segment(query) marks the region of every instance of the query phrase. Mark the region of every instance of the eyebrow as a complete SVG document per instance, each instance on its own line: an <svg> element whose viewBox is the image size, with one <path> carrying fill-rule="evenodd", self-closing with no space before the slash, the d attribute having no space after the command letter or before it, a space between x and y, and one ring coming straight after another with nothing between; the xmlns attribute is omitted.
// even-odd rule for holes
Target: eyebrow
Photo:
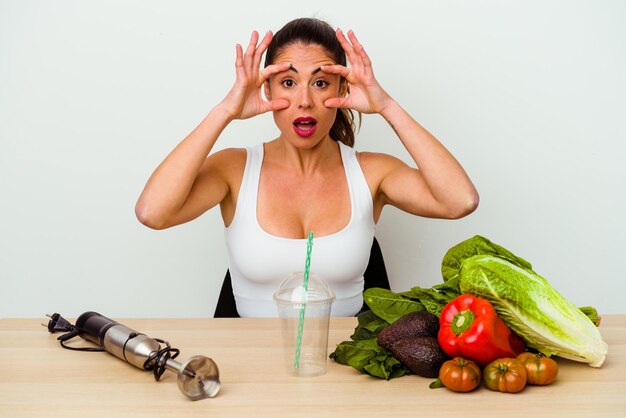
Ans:
<svg viewBox="0 0 626 418"><path fill-rule="evenodd" d="M313 75L321 71L321 66L315 69L311 72L311 75ZM294 73L299 73L297 69L296 69L292 64L288 70L291 71L296 72Z"/></svg>

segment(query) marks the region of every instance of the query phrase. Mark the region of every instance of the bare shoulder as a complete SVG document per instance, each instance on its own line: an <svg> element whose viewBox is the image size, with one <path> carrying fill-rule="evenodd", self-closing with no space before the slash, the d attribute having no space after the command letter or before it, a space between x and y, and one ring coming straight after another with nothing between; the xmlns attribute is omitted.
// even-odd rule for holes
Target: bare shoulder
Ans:
<svg viewBox="0 0 626 418"><path fill-rule="evenodd" d="M396 157L388 154L371 152L358 152L357 157L360 165L371 192L374 203L374 220L378 221L384 205L389 203L385 193L385 187L386 179L393 177L393 173L400 172L409 167L403 161Z"/></svg>
<svg viewBox="0 0 626 418"><path fill-rule="evenodd" d="M372 152L358 152L357 157L363 171L366 176L383 177L391 171L397 168L407 166L404 162L398 158L389 154Z"/></svg>
<svg viewBox="0 0 626 418"><path fill-rule="evenodd" d="M357 157L360 165L373 197L376 202L380 198L381 186L384 180L394 171L407 166L404 162L398 158L388 154L372 152L358 152Z"/></svg>
<svg viewBox="0 0 626 418"><path fill-rule="evenodd" d="M245 168L247 154L245 149L241 148L228 148L216 152L208 156L203 164L199 174L196 180L196 185L202 189L213 188L221 184L227 190L233 191L233 189L238 190Z"/></svg>
<svg viewBox="0 0 626 418"><path fill-rule="evenodd" d="M216 171L228 177L233 174L238 173L243 173L245 166L247 155L246 149L242 148L226 148L210 155L205 162L203 169L209 171Z"/></svg>
<svg viewBox="0 0 626 418"><path fill-rule="evenodd" d="M245 164L247 154L246 149L242 148L227 148L218 151L210 155L207 159L214 161L215 164L222 164L241 163Z"/></svg>

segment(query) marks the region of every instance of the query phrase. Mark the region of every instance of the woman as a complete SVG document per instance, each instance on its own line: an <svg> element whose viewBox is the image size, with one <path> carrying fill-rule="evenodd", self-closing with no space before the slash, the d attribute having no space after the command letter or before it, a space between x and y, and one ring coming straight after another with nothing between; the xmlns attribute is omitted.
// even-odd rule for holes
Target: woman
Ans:
<svg viewBox="0 0 626 418"><path fill-rule="evenodd" d="M310 269L325 279L336 294L332 315L353 316L362 307L363 273L367 265L375 226L385 205L392 205L411 214L440 218L460 218L472 212L478 205L478 194L464 170L449 152L396 103L375 79L369 57L353 33L334 30L325 22L306 18L290 22L274 35L268 31L259 44L259 35L254 31L245 52L240 44L236 46L236 81L229 93L167 157L149 179L136 207L137 219L153 229L163 229L192 220L219 203L224 223L230 270L237 307L240 316L277 316L271 296L287 273L303 270L307 231L313 231L315 238ZM389 155L354 151L354 123L351 110L364 114L378 113L389 123L419 168L411 167ZM234 120L250 118L272 110L280 135L276 139L244 149L227 149L211 154L211 150L224 128ZM260 69L261 58L266 51L265 67Z"/></svg>

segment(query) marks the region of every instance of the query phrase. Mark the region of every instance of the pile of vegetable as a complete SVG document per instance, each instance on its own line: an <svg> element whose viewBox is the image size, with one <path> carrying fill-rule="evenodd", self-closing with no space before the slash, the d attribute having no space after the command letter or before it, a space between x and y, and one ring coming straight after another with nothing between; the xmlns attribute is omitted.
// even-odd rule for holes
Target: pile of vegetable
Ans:
<svg viewBox="0 0 626 418"><path fill-rule="evenodd" d="M552 359L540 354L525 352L515 357L499 358L489 363L482 371L476 362L460 357L446 361L441 367L438 380L431 384L430 388L445 387L456 392L468 392L477 388L482 381L487 388L491 390L509 393L517 393L524 389L527 384L534 385L549 385L556 380L558 373L558 364Z"/></svg>
<svg viewBox="0 0 626 418"><path fill-rule="evenodd" d="M428 377L439 377L437 382L453 390L477 387L482 378L489 389L514 392L522 389L527 384L549 384L556 378L556 363L549 357L558 356L600 367L604 361L608 347L597 329L600 319L594 307L578 308L559 293L542 277L533 270L530 263L484 237L476 236L450 248L442 260L443 283L429 288L414 287L408 291L400 293L378 288L366 289L364 299L370 310L358 315L358 325L350 339L339 344L330 357L339 363L349 365L360 371L380 378L389 379L413 373Z"/></svg>

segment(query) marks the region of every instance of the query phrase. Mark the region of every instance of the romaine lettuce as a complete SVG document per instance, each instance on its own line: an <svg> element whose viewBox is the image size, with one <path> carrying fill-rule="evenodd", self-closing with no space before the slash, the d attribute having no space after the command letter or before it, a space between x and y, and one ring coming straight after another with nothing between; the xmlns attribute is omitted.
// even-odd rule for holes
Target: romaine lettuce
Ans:
<svg viewBox="0 0 626 418"><path fill-rule="evenodd" d="M490 301L498 313L511 329L526 340L528 345L549 356L555 355L577 361L589 363L592 367L600 367L605 359L608 347L595 325L582 311L560 294L542 277L520 263L511 262L509 257L504 258L493 254L471 256L462 260L459 273L460 279L460 289L462 293L470 293Z"/></svg>

